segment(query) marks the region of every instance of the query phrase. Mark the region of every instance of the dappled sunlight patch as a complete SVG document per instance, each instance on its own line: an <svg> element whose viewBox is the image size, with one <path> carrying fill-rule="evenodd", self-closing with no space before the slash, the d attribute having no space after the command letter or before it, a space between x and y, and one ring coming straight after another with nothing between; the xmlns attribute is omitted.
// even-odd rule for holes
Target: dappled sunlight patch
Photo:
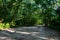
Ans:
<svg viewBox="0 0 60 40"><path fill-rule="evenodd" d="M56 40L53 38L48 38L51 40ZM57 38L57 40L58 40L58 39Z"/></svg>
<svg viewBox="0 0 60 40"><path fill-rule="evenodd" d="M39 32L31 32L31 35L35 35L39 34Z"/></svg>
<svg viewBox="0 0 60 40"><path fill-rule="evenodd" d="M0 39L6 39L8 37L0 37Z"/></svg>
<svg viewBox="0 0 60 40"><path fill-rule="evenodd" d="M49 39L46 37L40 37L38 38L45 39Z"/></svg>
<svg viewBox="0 0 60 40"><path fill-rule="evenodd" d="M36 27L33 26L29 27L21 27L23 28L34 29L38 28Z"/></svg>
<svg viewBox="0 0 60 40"><path fill-rule="evenodd" d="M11 28L7 29L6 30L6 31L13 32L15 32L15 30Z"/></svg>
<svg viewBox="0 0 60 40"><path fill-rule="evenodd" d="M37 32L28 32L16 31L16 33L27 34L29 34L34 35L39 33Z"/></svg>
<svg viewBox="0 0 60 40"><path fill-rule="evenodd" d="M16 40L10 37L6 37L2 36L1 38L0 36L0 40Z"/></svg>
<svg viewBox="0 0 60 40"><path fill-rule="evenodd" d="M11 38L9 37L0 37L1 40L5 39L6 40L7 38Z"/></svg>
<svg viewBox="0 0 60 40"><path fill-rule="evenodd" d="M5 31L3 30L11 32L15 32L15 29L11 28L4 28L0 29L0 30Z"/></svg>
<svg viewBox="0 0 60 40"><path fill-rule="evenodd" d="M31 33L27 32L16 31L16 33L26 34L30 34Z"/></svg>

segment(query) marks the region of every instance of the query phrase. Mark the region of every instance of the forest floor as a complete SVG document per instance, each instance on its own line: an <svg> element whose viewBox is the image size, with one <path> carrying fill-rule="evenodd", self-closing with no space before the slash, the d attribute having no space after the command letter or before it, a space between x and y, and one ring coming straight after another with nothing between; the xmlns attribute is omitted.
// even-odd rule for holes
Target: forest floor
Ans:
<svg viewBox="0 0 60 40"><path fill-rule="evenodd" d="M17 28L13 28L2 30L0 30L0 40L60 40L60 36L59 32L56 31L48 28L46 27L41 27L43 26L39 27L35 26L37 27L30 26L32 27L23 27Z"/></svg>

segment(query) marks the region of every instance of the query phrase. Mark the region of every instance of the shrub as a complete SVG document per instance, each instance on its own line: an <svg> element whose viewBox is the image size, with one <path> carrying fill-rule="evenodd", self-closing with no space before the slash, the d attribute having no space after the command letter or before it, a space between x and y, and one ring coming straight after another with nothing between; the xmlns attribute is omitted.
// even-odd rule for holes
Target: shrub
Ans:
<svg viewBox="0 0 60 40"><path fill-rule="evenodd" d="M10 28L10 24L8 23L0 23L0 27L1 29L6 28Z"/></svg>
<svg viewBox="0 0 60 40"><path fill-rule="evenodd" d="M42 25L43 23L42 19L37 20L37 24L36 22L37 25Z"/></svg>

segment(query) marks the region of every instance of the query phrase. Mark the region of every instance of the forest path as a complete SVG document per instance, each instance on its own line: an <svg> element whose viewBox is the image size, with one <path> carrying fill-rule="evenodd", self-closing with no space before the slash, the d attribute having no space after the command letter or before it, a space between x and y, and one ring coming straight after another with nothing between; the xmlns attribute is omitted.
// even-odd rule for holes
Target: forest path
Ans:
<svg viewBox="0 0 60 40"><path fill-rule="evenodd" d="M39 27L35 27L31 26L33 27L25 27L15 28L8 30L4 30L0 31L0 40L59 40L60 38L59 32L56 31L48 28L46 27L41 27L43 26Z"/></svg>

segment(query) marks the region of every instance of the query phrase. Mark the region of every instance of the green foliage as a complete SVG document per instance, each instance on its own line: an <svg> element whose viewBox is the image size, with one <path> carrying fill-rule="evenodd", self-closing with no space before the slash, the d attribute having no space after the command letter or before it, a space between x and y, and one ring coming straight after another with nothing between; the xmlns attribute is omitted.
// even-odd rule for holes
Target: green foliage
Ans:
<svg viewBox="0 0 60 40"><path fill-rule="evenodd" d="M1 29L6 28L10 28L10 24L8 23L0 23L0 27Z"/></svg>
<svg viewBox="0 0 60 40"><path fill-rule="evenodd" d="M7 23L3 26L6 28L10 28L10 24L8 23Z"/></svg>
<svg viewBox="0 0 60 40"><path fill-rule="evenodd" d="M4 24L2 23L0 23L0 28L4 28Z"/></svg>
<svg viewBox="0 0 60 40"><path fill-rule="evenodd" d="M35 3L32 3L35 2L33 0L31 1L29 0L28 2L26 1L25 3L24 0L23 1L22 0L20 1L20 0L2 0L0 1L1 4L0 5L1 9L0 9L0 19L3 19L3 23L5 26L4 27L7 27L7 28L11 26L15 26L15 23L16 25L33 25L36 24L36 22L39 16L38 16L39 14L38 13L35 13L36 10L37 8ZM32 1L33 1L33 2ZM35 7L35 8L34 8ZM13 21L13 22L12 22ZM11 22L12 22L12 23Z"/></svg>
<svg viewBox="0 0 60 40"><path fill-rule="evenodd" d="M58 6L60 6L59 3L60 5L60 1L58 0L0 0L0 20L3 19L2 23L1 21L2 24L0 24L1 29L2 28L7 28L12 27L19 26L23 25L21 26L28 26L37 24L38 25L45 24L47 26L52 26L57 24L55 23L59 24L60 22L60 18L59 20L60 16L58 12L57 14L55 11ZM58 22L57 23L57 21L58 21Z"/></svg>
<svg viewBox="0 0 60 40"><path fill-rule="evenodd" d="M37 21L37 25L43 25L43 23L42 19L38 20Z"/></svg>

